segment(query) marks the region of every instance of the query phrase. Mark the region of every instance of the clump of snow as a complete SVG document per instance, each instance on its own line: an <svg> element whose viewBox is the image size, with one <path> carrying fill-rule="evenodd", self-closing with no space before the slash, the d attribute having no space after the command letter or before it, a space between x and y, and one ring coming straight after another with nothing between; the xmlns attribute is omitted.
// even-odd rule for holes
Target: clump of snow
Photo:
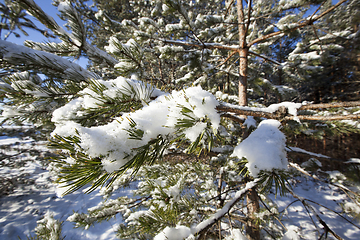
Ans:
<svg viewBox="0 0 360 240"><path fill-rule="evenodd" d="M286 139L284 134L278 129L281 124L279 121L270 119L272 120L263 120L259 125L255 131L250 134L250 136L240 143L234 150L232 156L238 157L239 159L246 158L248 162L246 166L253 177L257 177L261 170L270 171L277 169L287 169L288 162L285 149L285 145Z"/></svg>
<svg viewBox="0 0 360 240"><path fill-rule="evenodd" d="M248 240L248 238L244 235L242 233L239 229L232 229L231 231L231 235L228 236L224 239L227 240Z"/></svg>
<svg viewBox="0 0 360 240"><path fill-rule="evenodd" d="M288 230L287 231L283 237L282 240L299 240L300 238L299 233L298 235L299 229L299 228L295 226L291 226L287 227Z"/></svg>
<svg viewBox="0 0 360 240"><path fill-rule="evenodd" d="M99 19L100 21L102 19L104 12L101 10L100 10L96 13L95 14L95 18Z"/></svg>
<svg viewBox="0 0 360 240"><path fill-rule="evenodd" d="M358 158L351 158L345 163L355 163L360 164L360 159Z"/></svg>
<svg viewBox="0 0 360 240"><path fill-rule="evenodd" d="M358 215L360 215L360 209L359 205L360 203L357 204L353 202L345 202L343 207L346 212Z"/></svg>
<svg viewBox="0 0 360 240"><path fill-rule="evenodd" d="M58 240L61 233L61 225L60 221L55 220L53 216L55 214L51 213L53 212L47 211L44 216L42 220L37 221L37 227L35 228L35 232L44 234L45 233L46 233L46 237L49 237L49 240Z"/></svg>
<svg viewBox="0 0 360 240"><path fill-rule="evenodd" d="M207 124L202 122L197 122L193 127L189 128L185 131L185 136L192 142L194 142L197 138L202 132L205 128L206 128Z"/></svg>
<svg viewBox="0 0 360 240"><path fill-rule="evenodd" d="M125 113L120 117L114 119L114 121L105 125L88 128L76 123L72 120L78 113L73 109L78 109L78 101L82 103L82 107L96 107L96 102L93 98L88 100L84 97L72 101L68 104L54 112L52 120L56 123L56 128L53 133L63 136L75 135L76 129L81 139L81 151L85 151L90 157L102 157L102 163L106 171L112 172L122 167L137 152L132 149L136 149L147 144L150 140L155 139L160 135L166 138L174 138L176 134L178 120L188 118L182 114L183 107L192 110L190 114L193 119L197 120L193 127L184 130L185 136L193 143L202 131L210 124L212 129L217 130L220 124L220 116L217 112L216 107L219 103L212 94L201 89L201 87L192 87L181 91L173 91L171 95L161 95L155 100L150 102L141 109L130 113ZM142 131L143 134L141 139L130 139L129 131L135 128ZM114 89L122 87L116 86L117 81L112 85ZM200 120L209 119L209 123L204 123ZM89 93L87 96L91 96L89 88L85 92ZM131 122L135 123L136 127L132 126ZM112 93L107 92L110 96Z"/></svg>
<svg viewBox="0 0 360 240"><path fill-rule="evenodd" d="M64 2L60 2L58 6L58 11L61 12L65 12L69 10L70 8L71 10L71 7L70 2L66 1L62 1Z"/></svg>
<svg viewBox="0 0 360 240"><path fill-rule="evenodd" d="M154 240L182 240L190 236L191 235L191 231L190 228L183 226L176 226L178 227L172 228L166 227L164 230L154 237Z"/></svg>
<svg viewBox="0 0 360 240"><path fill-rule="evenodd" d="M244 125L249 129L251 127L256 127L257 125L256 121L253 116L248 116L243 124Z"/></svg>

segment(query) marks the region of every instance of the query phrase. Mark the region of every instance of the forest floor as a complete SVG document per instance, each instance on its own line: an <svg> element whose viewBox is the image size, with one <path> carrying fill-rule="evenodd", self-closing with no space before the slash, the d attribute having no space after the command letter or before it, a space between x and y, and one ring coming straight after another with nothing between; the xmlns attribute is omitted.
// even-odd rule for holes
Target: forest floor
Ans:
<svg viewBox="0 0 360 240"><path fill-rule="evenodd" d="M57 196L56 186L51 182L51 177L47 169L47 158L53 154L46 147L46 141L36 141L31 137L32 129L28 127L7 127L0 129L0 182L0 239L12 240L19 239L27 239L27 237L34 236L34 230L37 221L41 219L47 211L52 211L55 219L63 221L63 234L65 240L92 239L116 239L116 232L117 226L122 220L120 216L107 222L99 223L87 230L74 228L74 224L65 220L75 211L84 212L89 208L101 204L104 200L102 195L97 191L90 194L85 194L81 191L62 197ZM325 222L330 229L344 239L360 239L360 210L354 206L353 215L344 215L345 204L351 203L346 207L353 206L347 194L338 187L300 174L295 170L291 182L294 192L311 207L305 208L302 202L290 195L275 198L272 192L267 199L277 205L279 213L279 219L287 230L287 235L282 239L292 239L291 236L300 235L302 239L319 239L318 229L324 228L319 219ZM331 178L333 182L341 186L345 185L353 191L360 192L360 186L359 182L350 181L337 170L317 171L318 176L325 175ZM127 195L132 196L132 189L137 185L130 185L130 187L118 190L111 198ZM329 239L336 239L328 232ZM310 213L312 207L314 212Z"/></svg>

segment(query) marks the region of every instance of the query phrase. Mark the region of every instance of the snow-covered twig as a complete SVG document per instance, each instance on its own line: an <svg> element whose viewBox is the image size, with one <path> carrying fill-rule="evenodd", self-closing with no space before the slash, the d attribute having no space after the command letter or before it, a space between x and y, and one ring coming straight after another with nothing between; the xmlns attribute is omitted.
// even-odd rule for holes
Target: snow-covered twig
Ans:
<svg viewBox="0 0 360 240"><path fill-rule="evenodd" d="M236 193L234 198L230 201L225 204L226 205L211 217L209 219L205 220L197 225L195 228L193 228L192 234L200 236L204 235L209 228L227 214L238 201L240 201L247 192L256 185L259 180L260 179L256 179L252 181L247 183L244 189L242 189L237 192Z"/></svg>
<svg viewBox="0 0 360 240"><path fill-rule="evenodd" d="M296 117L300 120L304 120L321 121L328 121L347 120L351 120L360 119L360 114L352 114L350 115L344 115L326 116L316 116L300 115ZM283 119L287 120L292 120L295 118L292 116L288 116Z"/></svg>
<svg viewBox="0 0 360 240"><path fill-rule="evenodd" d="M360 106L360 101L353 101L349 102L339 102L329 103L311 104L303 105L298 109L301 110L319 109L321 108L330 108L347 107L353 107Z"/></svg>
<svg viewBox="0 0 360 240"><path fill-rule="evenodd" d="M350 192L355 195L355 196L360 197L360 195L355 192L344 186L339 185L331 182L322 180L315 175L312 175L298 165L299 164L289 162L289 166L290 166L294 168L300 172L308 176L313 178L318 181L332 185L340 189L356 204L360 207L357 201L350 196L349 193Z"/></svg>
<svg viewBox="0 0 360 240"><path fill-rule="evenodd" d="M260 117L269 119L292 120L299 120L330 121L343 120L356 119L360 119L360 114L339 115L329 116L298 115L294 112L298 110L313 109L323 108L338 107L360 106L360 102L359 101L355 102L348 102L329 104L312 104L315 106L309 105L299 105L289 106L284 103L270 106L266 108L246 107L224 103L218 106L217 107L217 111L225 113L234 113L238 115L245 115L249 116ZM225 117L229 117L228 115L224 115ZM292 116L289 116L289 111Z"/></svg>
<svg viewBox="0 0 360 240"><path fill-rule="evenodd" d="M327 225L325 221L320 218L320 217L316 212L312 206L306 202L306 198L305 200L304 198L299 196L292 191L288 186L287 189L291 194L293 197L297 199L304 205L305 209L309 209L310 210L312 214L314 214L316 218L319 222L323 227L324 227L326 236L329 231L336 239L342 240L342 238L338 235Z"/></svg>

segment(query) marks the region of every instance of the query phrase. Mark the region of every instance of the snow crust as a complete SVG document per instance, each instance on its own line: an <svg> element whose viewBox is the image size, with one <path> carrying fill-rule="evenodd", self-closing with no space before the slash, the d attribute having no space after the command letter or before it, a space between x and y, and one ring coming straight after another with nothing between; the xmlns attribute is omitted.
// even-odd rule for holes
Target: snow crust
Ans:
<svg viewBox="0 0 360 240"><path fill-rule="evenodd" d="M284 134L278 129L281 124L279 121L270 119L272 120L263 120L259 125L255 131L250 134L250 136L240 143L234 150L232 156L236 156L240 159L245 158L249 161L246 166L253 177L257 177L261 170L270 171L277 169L286 170L288 163L285 148L286 139Z"/></svg>

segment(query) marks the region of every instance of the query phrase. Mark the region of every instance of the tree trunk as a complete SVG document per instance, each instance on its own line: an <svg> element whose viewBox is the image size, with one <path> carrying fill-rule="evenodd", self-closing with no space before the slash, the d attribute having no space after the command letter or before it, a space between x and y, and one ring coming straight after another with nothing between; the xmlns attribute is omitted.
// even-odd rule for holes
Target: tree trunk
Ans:
<svg viewBox="0 0 360 240"><path fill-rule="evenodd" d="M246 41L246 31L245 20L242 1L237 1L238 22L239 36L239 44L240 48L239 53L240 60L239 61L239 94L238 92L239 98L239 105L242 106L246 106L247 104L247 79L248 57L248 49ZM251 1L248 2L251 4Z"/></svg>
<svg viewBox="0 0 360 240"><path fill-rule="evenodd" d="M249 48L247 47L246 37L248 26L246 26L244 14L244 8L242 0L238 0L237 3L238 20L239 36L239 47L240 45L239 54L240 59L239 62L239 106L245 106L248 104L247 99L247 77ZM255 188L252 188L246 195L247 204L247 208L249 220L247 221L246 228L247 237L252 240L260 240L260 233L259 224L256 219L255 215L259 210L259 200ZM251 10L251 0L247 0L249 13ZM243 139L247 137L248 131L244 131ZM250 18L250 14L248 13L248 18ZM248 25L251 23L248 21Z"/></svg>
<svg viewBox="0 0 360 240"><path fill-rule="evenodd" d="M259 212L259 200L255 189L253 188L251 189L250 189L246 196L247 206L248 215L249 219L246 224L246 233L248 238L252 240L260 240L260 233L259 224L255 216L255 213Z"/></svg>
<svg viewBox="0 0 360 240"><path fill-rule="evenodd" d="M247 101L247 79L248 57L248 49L246 48L244 48L239 51L240 58L239 75L239 105L242 106L247 106L248 102Z"/></svg>

